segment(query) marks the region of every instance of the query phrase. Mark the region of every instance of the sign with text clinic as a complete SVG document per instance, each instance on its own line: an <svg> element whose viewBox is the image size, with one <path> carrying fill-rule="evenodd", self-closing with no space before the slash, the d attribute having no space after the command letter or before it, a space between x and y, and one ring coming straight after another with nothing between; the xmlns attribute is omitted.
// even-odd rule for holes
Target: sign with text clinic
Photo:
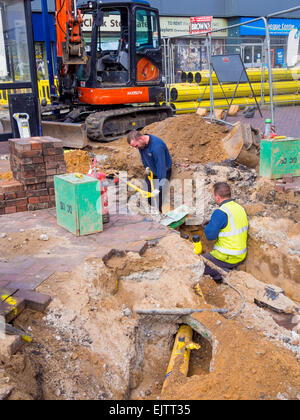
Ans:
<svg viewBox="0 0 300 420"><path fill-rule="evenodd" d="M212 23L213 17L211 16L203 16L201 17L191 17L190 20L190 34L200 34L206 32L208 32L212 30Z"/></svg>

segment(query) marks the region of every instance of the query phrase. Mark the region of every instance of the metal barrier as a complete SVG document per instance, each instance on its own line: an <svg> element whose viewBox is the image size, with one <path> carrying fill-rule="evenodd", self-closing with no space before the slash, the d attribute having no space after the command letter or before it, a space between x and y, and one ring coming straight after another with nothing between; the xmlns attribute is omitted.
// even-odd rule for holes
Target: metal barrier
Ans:
<svg viewBox="0 0 300 420"><path fill-rule="evenodd" d="M274 17L280 16L300 10L300 6L270 14L266 17L261 17L199 35L192 35L177 37L163 38L165 78L167 84L166 89L166 103L173 108L175 113L196 112L199 106L210 110L209 118L216 120L215 115L216 108L227 108L236 86L224 84L219 84L211 64L212 57L221 54L240 54L247 68L247 73L255 92L258 104L266 110L264 119L268 113L275 127L275 108L284 105L295 105L300 104L300 50L296 61L291 68L283 62L280 68L273 68L275 51L272 47L270 33L274 27L272 21ZM217 51L215 40L212 36L221 31L231 31L242 26L249 27L255 26L260 27L263 33L261 38L252 40L254 49L261 51L258 62L247 64L246 48L241 37L226 37L218 43L222 51ZM194 51L199 52L198 63L198 68L189 69L183 74L184 78L182 81L175 65L179 63L178 53L187 39L195 45ZM256 106L251 90L240 84L236 94L236 99L231 103L243 106ZM187 55L181 60L184 64L188 62ZM289 48L285 45L282 49L286 53ZM282 46L285 41L283 37L279 41ZM299 38L300 32L298 27L297 35ZM252 64L253 69L248 68ZM259 22L258 26L254 22Z"/></svg>
<svg viewBox="0 0 300 420"><path fill-rule="evenodd" d="M49 80L42 80L38 81L38 86L39 98L41 102L45 97L47 104L51 104L50 87ZM27 93L31 92L31 89L9 89L5 90L0 90L0 105L8 106L8 96L9 94L22 93Z"/></svg>

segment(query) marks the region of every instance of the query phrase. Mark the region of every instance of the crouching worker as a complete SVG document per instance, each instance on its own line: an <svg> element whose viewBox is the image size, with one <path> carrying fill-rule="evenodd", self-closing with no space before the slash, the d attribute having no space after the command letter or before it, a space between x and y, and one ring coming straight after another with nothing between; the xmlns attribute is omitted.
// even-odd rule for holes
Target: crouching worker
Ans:
<svg viewBox="0 0 300 420"><path fill-rule="evenodd" d="M205 229L205 235L208 240L216 240L213 250L209 253L202 255L205 258L209 260L217 266L228 272L241 264L245 260L247 252L248 221L246 212L243 207L234 201L231 197L231 191L230 187L227 183L219 182L214 185L213 193L215 201L219 205L219 209L215 210L208 224ZM204 274L210 275L216 282L222 282L222 275L205 263L205 270Z"/></svg>
<svg viewBox="0 0 300 420"><path fill-rule="evenodd" d="M168 181L170 180L172 172L172 160L167 147L163 140L153 135L147 134L143 135L141 132L133 130L128 134L127 141L130 146L139 150L142 162L145 168L150 168L153 174L155 189L159 189L158 206L160 212L162 212L162 207L164 195L168 185ZM149 191L151 193L151 184L147 175L145 179ZM151 206L151 197L148 201Z"/></svg>

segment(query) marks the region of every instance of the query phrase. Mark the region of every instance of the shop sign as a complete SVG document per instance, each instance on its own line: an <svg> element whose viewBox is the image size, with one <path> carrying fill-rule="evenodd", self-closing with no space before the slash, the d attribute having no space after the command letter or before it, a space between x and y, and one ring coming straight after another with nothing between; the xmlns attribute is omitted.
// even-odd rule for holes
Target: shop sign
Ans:
<svg viewBox="0 0 300 420"><path fill-rule="evenodd" d="M103 25L101 26L101 30L106 32L120 32L120 16L118 15L110 15L112 16L104 17ZM91 14L84 14L83 17L82 31L85 32L91 32L92 30L93 18Z"/></svg>
<svg viewBox="0 0 300 420"><path fill-rule="evenodd" d="M175 37L186 36L190 35L190 17L164 17L160 17L160 21L161 35L164 37ZM112 32L120 32L120 17L115 15L116 16L105 17L104 22L101 28L103 31ZM93 19L91 14L84 14L83 17L83 26L82 28L83 32L91 32ZM213 30L225 28L228 24L226 19L217 18L212 20L212 28ZM212 37L221 37L228 36L228 31L224 29L224 30L214 33L212 33Z"/></svg>
<svg viewBox="0 0 300 420"><path fill-rule="evenodd" d="M211 16L202 16L200 17L191 17L190 20L190 34L200 34L206 32L208 32L212 30L212 23L213 17Z"/></svg>
<svg viewBox="0 0 300 420"><path fill-rule="evenodd" d="M270 35L275 36L289 36L290 31L296 29L300 26L300 19L281 19L275 18L269 20ZM265 36L266 34L264 21L258 21L243 25L240 28L240 36L247 36L251 35L258 36ZM244 23L252 19L250 18L241 18L239 23Z"/></svg>
<svg viewBox="0 0 300 420"><path fill-rule="evenodd" d="M182 36L189 35L190 31L190 18L170 17L160 17L160 19L161 35L165 37L180 36Z"/></svg>

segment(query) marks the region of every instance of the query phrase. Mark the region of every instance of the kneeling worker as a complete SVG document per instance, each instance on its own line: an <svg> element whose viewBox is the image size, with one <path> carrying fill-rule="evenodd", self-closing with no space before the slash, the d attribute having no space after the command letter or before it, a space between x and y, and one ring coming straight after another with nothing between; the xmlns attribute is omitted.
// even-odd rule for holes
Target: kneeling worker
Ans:
<svg viewBox="0 0 300 420"><path fill-rule="evenodd" d="M153 173L154 178L158 184L156 188L160 190L159 199L159 211L162 212L163 196L164 188L167 180L170 181L172 170L172 160L167 147L163 140L153 135L143 134L137 131L132 131L128 134L127 141L129 145L139 150L144 168L150 168ZM146 182L148 187L148 191L151 192L151 186L148 177L146 177ZM149 204L151 204L151 199L149 199Z"/></svg>
<svg viewBox="0 0 300 420"><path fill-rule="evenodd" d="M217 240L211 253L204 254L203 257L209 260L217 266L228 272L238 266L245 260L247 252L248 221L246 212L243 207L234 201L231 197L231 190L229 185L223 182L219 182L214 185L213 193L215 201L219 204L219 209L215 210L208 225L205 227L205 235L208 240ZM214 280L218 282L222 281L222 275L206 264L204 274L210 275Z"/></svg>

